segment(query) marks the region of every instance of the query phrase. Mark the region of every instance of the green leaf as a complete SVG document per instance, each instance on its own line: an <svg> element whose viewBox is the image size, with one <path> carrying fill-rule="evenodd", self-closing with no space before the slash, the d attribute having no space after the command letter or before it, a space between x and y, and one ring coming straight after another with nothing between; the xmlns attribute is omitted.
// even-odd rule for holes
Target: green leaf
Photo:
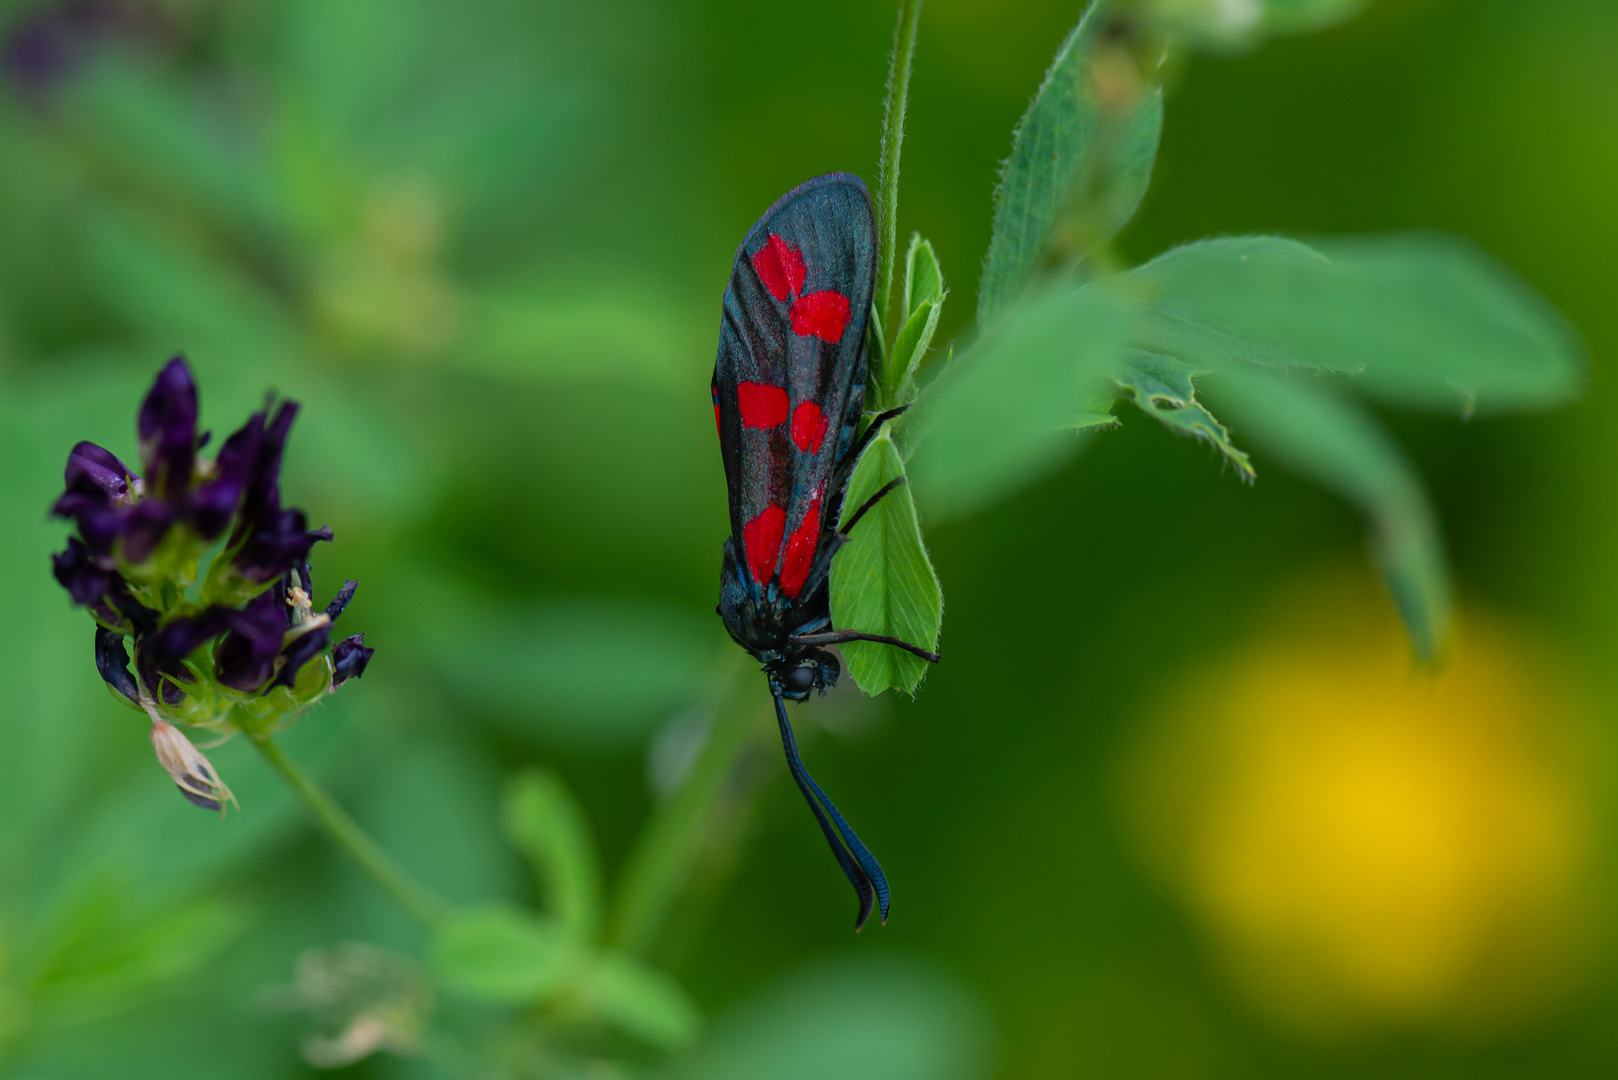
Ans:
<svg viewBox="0 0 1618 1080"><path fill-rule="evenodd" d="M915 396L914 378L936 332L946 291L941 270L931 244L918 234L913 234L907 254L901 327L894 343L890 360L885 360L880 368L886 378L877 406L884 409L913 401Z"/></svg>
<svg viewBox="0 0 1618 1080"><path fill-rule="evenodd" d="M890 374L894 381L890 384L885 405L904 403L912 396L914 375L926 353L937 328L941 313L942 297L925 301L911 314L901 329L894 346Z"/></svg>
<svg viewBox="0 0 1618 1080"><path fill-rule="evenodd" d="M1061 225L1068 257L1077 258L1106 243L1133 215L1149 183L1162 123L1162 89L1145 81L1133 56L1105 32L1111 21L1106 3L1095 3L1064 42L1028 110L1018 124L996 196L993 231L979 293L978 322L987 329L1025 287Z"/></svg>
<svg viewBox="0 0 1618 1080"><path fill-rule="evenodd" d="M446 986L471 998L498 1005L513 1005L537 1000L570 982L584 956L563 923L503 906L486 906L457 913L435 933L432 962Z"/></svg>
<svg viewBox="0 0 1618 1080"><path fill-rule="evenodd" d="M682 988L670 977L623 954L602 955L586 975L582 988L583 1005L621 1030L662 1049L672 1050L687 1047L694 1043L702 1025L701 1014Z"/></svg>
<svg viewBox="0 0 1618 1080"><path fill-rule="evenodd" d="M547 909L583 941L593 937L600 920L601 895L600 872L596 852L584 815L565 785L552 773L535 769L524 772L508 785L502 809L502 827L509 842L526 856L534 866Z"/></svg>
<svg viewBox="0 0 1618 1080"><path fill-rule="evenodd" d="M1192 367L1170 357L1133 349L1125 359L1114 379L1138 408L1172 430L1208 442L1233 465L1244 480L1252 481L1254 472L1247 454L1235 446L1226 427L1196 398L1193 377L1197 373ZM1097 422L1117 422L1114 417L1108 415Z"/></svg>
<svg viewBox="0 0 1618 1080"><path fill-rule="evenodd" d="M850 539L833 561L830 586L833 623L837 628L894 637L930 650L936 649L942 614L942 592L923 543L919 523L908 485L899 485L871 509L850 532ZM849 674L860 688L872 696L890 688L911 693L925 675L928 661L891 645L851 641L841 647ZM883 431L866 448L851 477L843 505L843 523L886 483L905 475L904 462L889 432Z"/></svg>
<svg viewBox="0 0 1618 1080"><path fill-rule="evenodd" d="M1423 659L1433 657L1449 629L1451 601L1447 567L1436 520L1420 481L1396 444L1366 412L1332 391L1324 380L1251 368L1228 368L1210 382L1223 411L1250 442L1291 469L1331 489L1361 508L1369 516L1372 554L1401 613L1415 650Z"/></svg>
<svg viewBox="0 0 1618 1080"><path fill-rule="evenodd" d="M1060 282L1037 290L1012 308L929 386L917 411L915 426L923 435L908 470L928 515L960 515L971 511L1057 467L1078 445L1073 428L1093 425L1096 406L1122 353L1129 308L1112 292L1097 285L1080 288Z"/></svg>
<svg viewBox="0 0 1618 1080"><path fill-rule="evenodd" d="M1176 249L1129 273L1128 277L1146 288L1150 301L1139 344L1202 368L1228 362L1322 369L1352 375L1356 388L1394 404L1467 413L1549 408L1570 401L1583 383L1583 363L1573 335L1552 309L1496 263L1461 241L1428 235L1331 242L1326 255L1295 241L1271 237L1245 237L1210 240Z"/></svg>
<svg viewBox="0 0 1618 1080"><path fill-rule="evenodd" d="M914 314L924 302L940 300L945 292L944 279L932 244L916 233L912 237L907 253L903 311L907 317Z"/></svg>

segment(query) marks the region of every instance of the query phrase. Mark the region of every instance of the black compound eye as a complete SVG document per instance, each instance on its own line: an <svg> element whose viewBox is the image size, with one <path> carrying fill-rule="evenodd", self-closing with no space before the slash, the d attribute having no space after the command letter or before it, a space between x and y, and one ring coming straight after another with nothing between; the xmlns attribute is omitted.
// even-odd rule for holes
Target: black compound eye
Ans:
<svg viewBox="0 0 1618 1080"><path fill-rule="evenodd" d="M815 668L807 665L798 667L787 673L783 681L786 688L794 692L806 693L813 688L815 680Z"/></svg>

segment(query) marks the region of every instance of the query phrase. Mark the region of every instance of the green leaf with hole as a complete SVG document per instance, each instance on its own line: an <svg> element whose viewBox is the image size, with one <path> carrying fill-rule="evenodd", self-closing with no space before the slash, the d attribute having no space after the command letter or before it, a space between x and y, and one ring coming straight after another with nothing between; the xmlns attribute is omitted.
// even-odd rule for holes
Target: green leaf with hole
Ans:
<svg viewBox="0 0 1618 1080"><path fill-rule="evenodd" d="M917 449L908 466L921 505L932 515L949 516L969 513L1059 466L1079 446L1074 429L1109 422L1098 417L1097 399L1104 399L1121 355L1131 307L1101 283L1082 287L1055 281L1021 300L931 383L916 410L912 431L919 432Z"/></svg>
<svg viewBox="0 0 1618 1080"><path fill-rule="evenodd" d="M833 561L830 584L833 625L839 629L889 636L936 651L942 613L941 589L925 548L909 486L902 483L871 508L850 532L850 539ZM850 642L841 646L848 672L862 690L873 695L890 688L911 693L925 675L928 662L896 646L867 642ZM861 505L886 484L905 475L904 461L889 432L883 431L868 445L851 477L843 505L843 526Z"/></svg>
<svg viewBox="0 0 1618 1080"><path fill-rule="evenodd" d="M1173 431L1207 442L1233 465L1242 479L1252 481L1254 471L1247 454L1235 446L1227 428L1197 399L1193 380L1195 369L1171 357L1133 349L1125 358L1114 378L1122 392L1142 411ZM1104 419L1116 422L1110 415Z"/></svg>
<svg viewBox="0 0 1618 1080"><path fill-rule="evenodd" d="M669 976L624 954L603 954L591 967L581 982L580 995L582 1006L624 1032L665 1050L681 1049L694 1044L703 1024L701 1014L684 990Z"/></svg>
<svg viewBox="0 0 1618 1080"><path fill-rule="evenodd" d="M1329 242L1323 252L1293 240L1260 236L1210 240L1172 250L1126 275L1148 300L1138 345L1205 369L1229 362L1321 369L1351 375L1357 389L1393 404L1464 413L1548 408L1569 402L1582 386L1584 365L1576 340L1558 314L1497 263L1461 241L1433 236L1399 236Z"/></svg>
<svg viewBox="0 0 1618 1080"><path fill-rule="evenodd" d="M593 938L601 918L601 888L599 863L586 818L574 798L557 776L547 771L531 768L509 783L502 806L502 828L509 842L528 858L535 870L546 909L582 940Z"/></svg>
<svg viewBox="0 0 1618 1080"><path fill-rule="evenodd" d="M1233 366L1207 381L1225 413L1245 440L1292 470L1332 490L1362 509L1369 518L1371 552L1399 609L1416 654L1431 659L1443 642L1450 624L1451 598L1447 567L1436 519L1420 480L1395 442L1368 413L1335 391L1329 379Z"/></svg>
<svg viewBox="0 0 1618 1080"><path fill-rule="evenodd" d="M1139 63L1118 38L1106 33L1111 21L1107 4L1097 2L1063 43L1033 100L1014 132L1012 148L996 193L993 229L979 292L978 323L987 329L1023 290L1056 238L1068 259L1078 258L1108 241L1133 215L1150 181L1162 124L1162 90L1142 74Z"/></svg>
<svg viewBox="0 0 1618 1080"><path fill-rule="evenodd" d="M513 1005L538 1000L570 983L586 956L563 922L502 906L487 906L459 912L436 932L433 949L433 963L444 985L470 998L497 1005Z"/></svg>

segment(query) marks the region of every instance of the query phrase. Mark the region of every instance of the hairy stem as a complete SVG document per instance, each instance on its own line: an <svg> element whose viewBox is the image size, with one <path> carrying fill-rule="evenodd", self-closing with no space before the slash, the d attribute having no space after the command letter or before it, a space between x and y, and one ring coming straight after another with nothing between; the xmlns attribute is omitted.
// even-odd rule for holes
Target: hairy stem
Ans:
<svg viewBox="0 0 1618 1080"><path fill-rule="evenodd" d="M900 162L909 87L922 0L902 0L887 83L883 126L880 145L876 215L878 230L878 268L875 303L885 332L896 336L900 323L893 318L891 292L896 260L897 214Z"/></svg>
<svg viewBox="0 0 1618 1080"><path fill-rule="evenodd" d="M269 734L249 738L266 761L322 825L330 837L378 887L411 916L430 927L440 923L452 912L449 904L409 877L337 803L332 797L290 759Z"/></svg>
<svg viewBox="0 0 1618 1080"><path fill-rule="evenodd" d="M713 814L726 793L730 778L747 745L766 730L763 723L770 700L762 675L739 657L722 680L716 715L697 758L681 787L655 814L639 836L631 852L619 887L608 935L610 943L628 952L644 954L654 943L687 882L710 831Z"/></svg>

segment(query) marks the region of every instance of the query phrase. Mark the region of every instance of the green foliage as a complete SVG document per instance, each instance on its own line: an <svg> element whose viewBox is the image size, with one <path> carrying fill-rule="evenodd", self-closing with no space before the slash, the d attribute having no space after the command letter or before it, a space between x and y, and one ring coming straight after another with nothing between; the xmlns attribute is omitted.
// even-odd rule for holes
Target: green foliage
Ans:
<svg viewBox="0 0 1618 1080"><path fill-rule="evenodd" d="M923 508L941 516L964 514L1056 467L1078 446L1072 431L1084 421L1122 350L1129 310L1107 289L1056 281L1034 290L1003 315L977 342L928 388L915 424L925 434L909 468Z"/></svg>
<svg viewBox="0 0 1618 1080"><path fill-rule="evenodd" d="M1567 403L1582 385L1582 364L1576 344L1559 317L1504 270L1463 242L1438 237L1403 236L1331 242L1326 256L1297 241L1268 237L1241 237L1206 241L1175 249L1130 272L1127 278L1143 287L1145 305L1140 345L1200 366L1232 362L1333 371L1353 376L1355 388L1390 404L1471 414L1546 408Z"/></svg>
<svg viewBox="0 0 1618 1080"><path fill-rule="evenodd" d="M678 984L664 974L622 954L606 954L599 958L580 985L580 1007L625 1032L661 1049L674 1050L691 1046L702 1029L701 1014Z"/></svg>
<svg viewBox="0 0 1618 1080"><path fill-rule="evenodd" d="M663 974L622 953L598 953L559 920L503 906L483 906L460 912L438 930L433 947L434 965L443 984L470 999L497 1006L553 1005L578 1020L603 1022L655 1046L671 1049L690 1044L701 1027L700 1014L679 985Z"/></svg>
<svg viewBox="0 0 1618 1080"><path fill-rule="evenodd" d="M432 957L440 978L449 988L474 999L496 1005L516 1005L547 997L569 982L580 963L582 947L561 921L502 906L485 906L458 912L436 934Z"/></svg>
<svg viewBox="0 0 1618 1080"><path fill-rule="evenodd" d="M144 911L125 894L127 883L99 875L60 899L44 923L30 928L17 955L7 959L6 981L19 985L36 1014L29 1018L36 1024L54 1025L84 1021L121 1007L132 997L155 990L177 979L197 976L222 947L246 930L247 913L219 899L197 898L164 910Z"/></svg>
<svg viewBox="0 0 1618 1080"><path fill-rule="evenodd" d="M1366 513L1370 523L1370 547L1408 630L1414 650L1422 658L1431 659L1443 643L1450 624L1451 597L1446 562L1436 519L1420 481L1396 444L1369 414L1341 395L1341 380L1300 373L1288 374L1251 367L1229 367L1211 380L1222 408L1248 440L1286 466L1337 493Z"/></svg>
<svg viewBox="0 0 1618 1080"><path fill-rule="evenodd" d="M878 406L885 408L897 403L909 403L915 399L915 376L927 353L937 329L947 291L932 244L914 233L907 253L903 307L904 317L885 366L884 381L879 387Z"/></svg>
<svg viewBox="0 0 1618 1080"><path fill-rule="evenodd" d="M1162 124L1162 90L1142 77L1134 57L1107 34L1112 12L1105 0L1098 0L1064 42L1016 131L996 195L993 230L979 292L978 323L987 330L1014 300L1052 253L1064 261L1082 258L1107 241L1132 217L1148 185Z"/></svg>
<svg viewBox="0 0 1618 1080"><path fill-rule="evenodd" d="M530 769L509 784L502 807L502 827L509 842L526 856L533 865L546 907L579 938L593 939L600 921L601 895L600 872L586 819L569 791L553 773Z"/></svg>
<svg viewBox="0 0 1618 1080"><path fill-rule="evenodd" d="M1140 410L1172 430L1207 442L1222 454L1244 480L1253 480L1254 471L1247 454L1232 443L1228 429L1197 398L1193 383L1194 369L1172 357L1136 350L1127 352L1114 379L1117 384Z"/></svg>
<svg viewBox="0 0 1618 1080"><path fill-rule="evenodd" d="M866 513L833 563L831 585L833 625L896 638L935 651L942 617L942 591L926 551L908 484L901 484ZM849 675L870 695L890 688L912 692L924 676L928 661L890 645L867 642L850 642L841 647ZM889 432L882 432L868 445L850 480L843 507L843 526L860 506L888 482L905 477L903 459Z"/></svg>

